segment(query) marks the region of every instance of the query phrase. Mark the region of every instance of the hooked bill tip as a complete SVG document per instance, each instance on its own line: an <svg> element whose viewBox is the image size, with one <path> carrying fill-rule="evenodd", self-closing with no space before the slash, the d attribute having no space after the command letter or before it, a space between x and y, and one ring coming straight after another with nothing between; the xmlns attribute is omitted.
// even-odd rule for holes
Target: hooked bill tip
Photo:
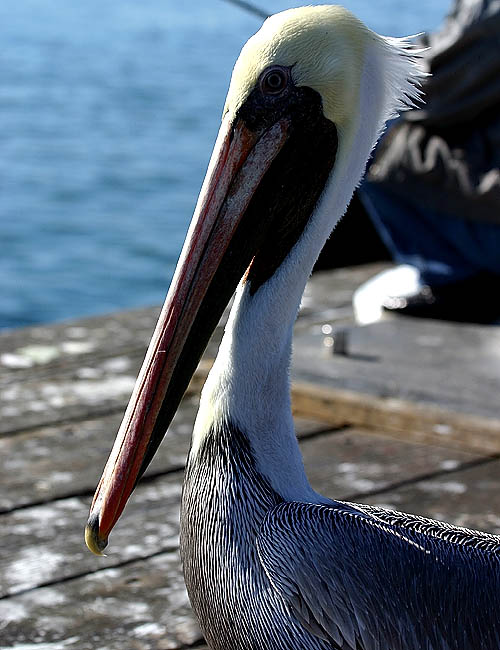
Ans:
<svg viewBox="0 0 500 650"><path fill-rule="evenodd" d="M99 534L99 519L98 514L90 514L85 530L85 542L89 550L96 555L103 556L103 551L106 547L108 543L108 538L101 538Z"/></svg>

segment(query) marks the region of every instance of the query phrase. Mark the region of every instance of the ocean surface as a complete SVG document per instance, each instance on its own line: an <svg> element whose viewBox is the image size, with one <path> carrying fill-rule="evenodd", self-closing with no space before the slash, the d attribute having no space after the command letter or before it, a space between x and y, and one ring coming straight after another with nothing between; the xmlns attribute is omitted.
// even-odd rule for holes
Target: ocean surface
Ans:
<svg viewBox="0 0 500 650"><path fill-rule="evenodd" d="M217 130L232 66L244 41L260 27L261 19L223 0L195 0L180 3L173 0L1 0L0 15L0 329L59 320L163 302L201 184ZM450 4L447 0L347 0L344 4L378 32L396 36L436 29ZM259 6L271 14L296 4L282 0L259 0Z"/></svg>

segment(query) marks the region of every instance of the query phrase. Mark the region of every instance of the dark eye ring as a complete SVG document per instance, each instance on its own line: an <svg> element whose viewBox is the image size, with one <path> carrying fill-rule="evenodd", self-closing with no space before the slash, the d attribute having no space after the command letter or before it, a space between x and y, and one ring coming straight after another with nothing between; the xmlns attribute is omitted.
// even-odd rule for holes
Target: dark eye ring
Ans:
<svg viewBox="0 0 500 650"><path fill-rule="evenodd" d="M260 84L262 92L268 95L276 95L281 93L286 87L288 83L289 73L288 69L281 67L274 67L265 73Z"/></svg>

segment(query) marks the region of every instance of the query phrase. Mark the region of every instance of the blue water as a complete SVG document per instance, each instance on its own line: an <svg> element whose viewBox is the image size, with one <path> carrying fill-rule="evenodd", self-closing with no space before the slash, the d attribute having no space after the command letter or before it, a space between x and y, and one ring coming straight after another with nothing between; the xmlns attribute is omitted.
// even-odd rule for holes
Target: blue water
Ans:
<svg viewBox="0 0 500 650"><path fill-rule="evenodd" d="M0 15L0 328L46 322L161 302L168 286L213 145L232 66L243 42L261 25L259 19L221 0L192 0L183 4L169 0L105 0L1 0ZM437 27L447 9L448 0L348 0L345 4L377 32L399 36ZM271 13L295 5L281 0L260 0L260 5Z"/></svg>

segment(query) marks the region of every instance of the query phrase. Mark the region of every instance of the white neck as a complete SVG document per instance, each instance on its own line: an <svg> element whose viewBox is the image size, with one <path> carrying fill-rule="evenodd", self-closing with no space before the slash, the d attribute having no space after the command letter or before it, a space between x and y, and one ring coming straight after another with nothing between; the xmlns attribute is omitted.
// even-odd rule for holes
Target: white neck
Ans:
<svg viewBox="0 0 500 650"><path fill-rule="evenodd" d="M325 240L343 214L362 175L368 158L383 125L385 93L376 70L379 62L367 55L360 87L358 118L351 121L349 128L339 129L339 149L331 177L303 233L275 274L251 296L248 284L240 284L216 361L204 387L198 416L193 435L192 454L196 454L199 444L213 423L219 421L231 422L248 437L256 458L258 469L284 498L291 500L319 500L307 481L295 435L290 404L290 377L289 372L293 326L305 285Z"/></svg>

